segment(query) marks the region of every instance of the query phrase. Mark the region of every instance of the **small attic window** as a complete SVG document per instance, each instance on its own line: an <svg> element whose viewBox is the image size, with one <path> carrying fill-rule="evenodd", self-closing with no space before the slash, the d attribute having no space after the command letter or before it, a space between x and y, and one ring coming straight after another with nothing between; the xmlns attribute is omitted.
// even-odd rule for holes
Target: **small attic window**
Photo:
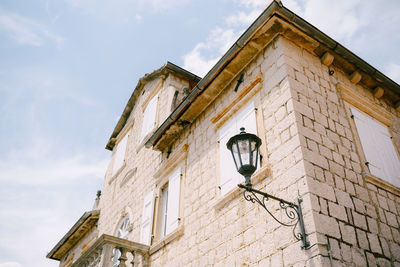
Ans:
<svg viewBox="0 0 400 267"><path fill-rule="evenodd" d="M174 94L171 105L171 111L175 110L178 105L178 98L179 92L177 89L174 93Z"/></svg>
<svg viewBox="0 0 400 267"><path fill-rule="evenodd" d="M157 104L158 102L158 95L155 95L149 102L146 107L145 112L144 110L142 129L141 136L141 140L143 140L146 136L148 134L153 130L156 125Z"/></svg>

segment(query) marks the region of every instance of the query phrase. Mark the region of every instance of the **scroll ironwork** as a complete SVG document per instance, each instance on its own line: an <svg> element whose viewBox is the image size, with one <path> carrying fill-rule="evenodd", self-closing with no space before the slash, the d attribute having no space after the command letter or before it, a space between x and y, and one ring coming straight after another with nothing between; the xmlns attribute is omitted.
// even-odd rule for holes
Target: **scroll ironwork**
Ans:
<svg viewBox="0 0 400 267"><path fill-rule="evenodd" d="M271 195L253 188L251 185L247 185L239 184L238 186L243 189L246 189L243 191L243 195L246 200L253 203L257 203L265 209L272 218L280 224L287 227L292 227L293 236L298 240L302 241L302 245L301 248L304 249L308 248L310 245L306 238L303 218L302 214L301 205L302 199L300 198L297 199L297 203L290 202L280 198ZM284 212L287 217L288 217L290 222L283 222L273 215L266 205L266 202L271 199L279 202L279 206Z"/></svg>

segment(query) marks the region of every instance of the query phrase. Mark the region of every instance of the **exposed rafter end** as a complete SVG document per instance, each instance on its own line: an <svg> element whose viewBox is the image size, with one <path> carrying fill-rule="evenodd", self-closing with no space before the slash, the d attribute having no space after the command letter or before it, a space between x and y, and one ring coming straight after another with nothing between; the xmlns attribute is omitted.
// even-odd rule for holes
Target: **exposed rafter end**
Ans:
<svg viewBox="0 0 400 267"><path fill-rule="evenodd" d="M325 52L321 58L321 60L322 64L323 64L329 67L333 62L334 58L334 57L331 53L327 52Z"/></svg>
<svg viewBox="0 0 400 267"><path fill-rule="evenodd" d="M378 99L380 99L384 94L384 89L381 87L376 87L375 89L374 87L373 93L374 97Z"/></svg>
<svg viewBox="0 0 400 267"><path fill-rule="evenodd" d="M356 84L360 82L362 77L362 76L358 71L354 71L350 76L349 78L351 82L351 83Z"/></svg>

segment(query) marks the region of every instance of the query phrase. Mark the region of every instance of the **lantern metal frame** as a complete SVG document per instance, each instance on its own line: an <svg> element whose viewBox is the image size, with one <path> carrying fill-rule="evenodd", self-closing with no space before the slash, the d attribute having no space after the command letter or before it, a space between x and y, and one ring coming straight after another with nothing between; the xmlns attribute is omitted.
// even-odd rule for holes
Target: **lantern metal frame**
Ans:
<svg viewBox="0 0 400 267"><path fill-rule="evenodd" d="M292 227L293 236L298 240L302 242L301 249L307 249L311 246L307 240L302 211L301 206L302 198L297 198L296 203L288 201L253 188L251 182L251 175L256 171L259 151L261 140L258 136L250 133L246 133L244 128L240 128L241 132L235 136L231 137L227 143L227 147L231 152L236 166L239 173L245 177L245 184L238 184L238 188L244 189L243 194L245 200L253 203L257 203L270 214L273 219L283 226L288 227ZM249 149L251 141L256 141L256 157L255 166L251 167L247 167L245 171L241 170L241 166L237 165L243 161L237 162L236 161L232 147L235 144L239 154L239 159L241 159L240 150L238 144L238 140L243 140L248 137ZM280 220L266 207L266 202L270 200L274 200L279 202L280 209L283 210L285 215L289 218L290 222L284 222ZM249 160L251 163L251 155L249 155Z"/></svg>

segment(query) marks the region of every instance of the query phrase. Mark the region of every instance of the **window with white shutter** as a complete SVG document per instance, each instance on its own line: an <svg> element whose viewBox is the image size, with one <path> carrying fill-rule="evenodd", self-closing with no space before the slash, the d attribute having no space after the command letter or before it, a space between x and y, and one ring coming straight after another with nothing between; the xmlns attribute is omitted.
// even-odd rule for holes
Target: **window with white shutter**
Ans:
<svg viewBox="0 0 400 267"><path fill-rule="evenodd" d="M181 172L179 168L169 177L168 188L167 213L166 225L165 230L165 234L167 235L177 228L178 227L179 219L180 196L180 194Z"/></svg>
<svg viewBox="0 0 400 267"><path fill-rule="evenodd" d="M158 207L158 238L160 239L172 232L178 227L179 223L180 197L181 171L180 169L176 169L168 178L168 182L161 187L159 200Z"/></svg>
<svg viewBox="0 0 400 267"><path fill-rule="evenodd" d="M125 162L125 156L127 144L128 136L128 134L126 134L118 144L114 147L115 153L113 166L112 175L113 176L117 173L124 164Z"/></svg>
<svg viewBox="0 0 400 267"><path fill-rule="evenodd" d="M146 107L145 112L144 110L142 129L141 136L141 140L143 140L146 136L148 134L154 129L156 121L156 116L158 99L158 95L155 95L149 102Z"/></svg>
<svg viewBox="0 0 400 267"><path fill-rule="evenodd" d="M366 114L353 107L352 106L351 110L360 140L366 160L366 164L368 167L371 174L389 182L395 186L400 187L400 160L387 127Z"/></svg>
<svg viewBox="0 0 400 267"><path fill-rule="evenodd" d="M166 184L161 190L159 200L159 237L161 238L166 235L167 216L169 215L167 214L168 208L168 184Z"/></svg>
<svg viewBox="0 0 400 267"><path fill-rule="evenodd" d="M221 127L219 131L219 148L220 178L220 183L219 187L222 196L234 188L237 184L242 182L243 177L237 171L236 167L232 158L231 152L227 149L226 144L231 137L241 132L239 128L244 127L247 133L252 133L257 135L257 130L255 108L254 104L255 103L251 102L242 108Z"/></svg>
<svg viewBox="0 0 400 267"><path fill-rule="evenodd" d="M142 218L141 229L140 238L140 242L144 244L149 245L151 244L152 230L153 219L154 207L154 191L150 191L144 198L143 209Z"/></svg>

